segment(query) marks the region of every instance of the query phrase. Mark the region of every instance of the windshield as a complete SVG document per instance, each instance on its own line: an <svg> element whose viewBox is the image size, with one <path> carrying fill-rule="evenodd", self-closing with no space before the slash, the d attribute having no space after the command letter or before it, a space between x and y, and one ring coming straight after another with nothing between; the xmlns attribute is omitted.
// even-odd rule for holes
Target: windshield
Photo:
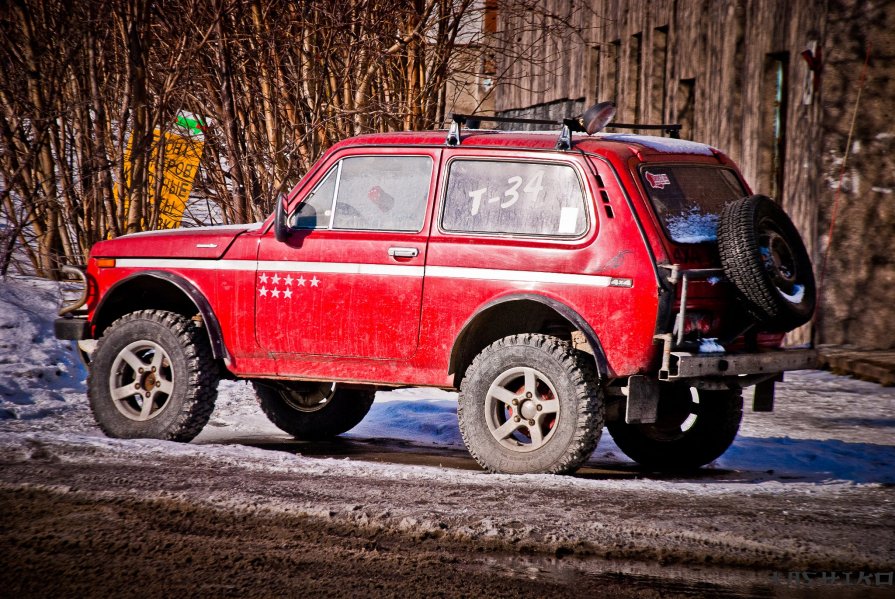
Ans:
<svg viewBox="0 0 895 599"><path fill-rule="evenodd" d="M716 241L718 219L725 204L746 196L746 192L733 170L719 167L690 165L652 165L642 167L640 173L655 211L671 240L677 243L703 243Z"/></svg>

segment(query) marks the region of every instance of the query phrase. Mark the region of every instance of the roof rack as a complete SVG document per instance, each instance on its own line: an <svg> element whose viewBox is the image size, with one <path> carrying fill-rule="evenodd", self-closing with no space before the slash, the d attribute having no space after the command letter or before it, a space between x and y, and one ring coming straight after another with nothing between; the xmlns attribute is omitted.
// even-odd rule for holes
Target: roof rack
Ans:
<svg viewBox="0 0 895 599"><path fill-rule="evenodd" d="M460 145L461 126L471 121L484 121L502 123L536 124L549 125L561 125L560 134L556 144L556 150L571 150L571 132L587 132L583 117L566 118L557 120L460 114L454 113L445 144L452 147ZM661 131L663 135L667 133L672 138L679 139L682 126L678 124L639 124L611 122L604 126L608 128Z"/></svg>

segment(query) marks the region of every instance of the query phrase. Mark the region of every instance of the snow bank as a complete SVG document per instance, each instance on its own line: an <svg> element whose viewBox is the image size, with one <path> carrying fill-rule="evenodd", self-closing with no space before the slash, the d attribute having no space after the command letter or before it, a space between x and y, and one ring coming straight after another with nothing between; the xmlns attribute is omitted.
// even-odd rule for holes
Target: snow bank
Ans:
<svg viewBox="0 0 895 599"><path fill-rule="evenodd" d="M413 388L378 393L371 411L363 421L348 434L352 437L371 438L394 438L424 444L435 444L462 447L463 443L458 427L456 411L457 407L456 394L436 389L427 389Z"/></svg>
<svg viewBox="0 0 895 599"><path fill-rule="evenodd" d="M0 281L0 420L18 419L25 420L36 420L58 416L72 407L72 394L83 393L86 372L69 345L56 339L53 332L53 323L58 307L59 293L57 283L35 278L19 278Z"/></svg>

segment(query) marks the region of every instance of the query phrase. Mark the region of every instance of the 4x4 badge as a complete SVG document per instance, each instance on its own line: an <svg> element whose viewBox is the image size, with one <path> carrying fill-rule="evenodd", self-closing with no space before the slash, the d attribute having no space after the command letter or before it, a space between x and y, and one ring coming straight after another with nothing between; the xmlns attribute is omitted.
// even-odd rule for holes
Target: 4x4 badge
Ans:
<svg viewBox="0 0 895 599"><path fill-rule="evenodd" d="M671 182L667 174L662 173L658 174L654 174L649 172L644 172L645 176L651 187L655 189L664 189L664 187L671 184Z"/></svg>

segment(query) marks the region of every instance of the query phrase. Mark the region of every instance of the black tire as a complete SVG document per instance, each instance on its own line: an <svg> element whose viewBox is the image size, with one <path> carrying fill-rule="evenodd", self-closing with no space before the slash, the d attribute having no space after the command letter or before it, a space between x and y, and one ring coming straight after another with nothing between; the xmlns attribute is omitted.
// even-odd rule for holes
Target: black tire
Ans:
<svg viewBox="0 0 895 599"><path fill-rule="evenodd" d="M683 471L696 469L718 459L730 446L736 437L742 418L742 398L740 390L713 391L699 390L695 401L690 388L683 384L663 384L658 409L658 421L654 424L628 424L623 420L608 422L607 427L614 441L625 454L645 468L660 471Z"/></svg>
<svg viewBox="0 0 895 599"><path fill-rule="evenodd" d="M780 206L766 196L754 195L726 205L719 220L718 233L719 254L725 274L738 290L748 310L762 325L764 330L784 332L791 330L809 321L814 313L816 298L816 287L810 259L800 236L792 222Z"/></svg>
<svg viewBox="0 0 895 599"><path fill-rule="evenodd" d="M260 381L253 381L257 399L264 413L273 424L285 432L300 440L324 440L346 432L359 424L369 411L374 400L375 391L358 389L341 389L332 383Z"/></svg>
<svg viewBox="0 0 895 599"><path fill-rule="evenodd" d="M477 462L491 473L569 473L575 471L593 453L602 432L604 414L601 390L592 360L589 356L573 349L571 345L554 337L540 334L524 334L502 338L487 347L472 361L461 384L458 405L459 427L466 447Z"/></svg>
<svg viewBox="0 0 895 599"><path fill-rule="evenodd" d="M96 421L107 436L121 438L148 438L187 442L194 438L208 422L216 401L219 371L205 334L188 318L175 313L159 310L144 310L124 315L107 328L92 355L87 382L88 399ZM148 403L145 393L151 394Z"/></svg>

